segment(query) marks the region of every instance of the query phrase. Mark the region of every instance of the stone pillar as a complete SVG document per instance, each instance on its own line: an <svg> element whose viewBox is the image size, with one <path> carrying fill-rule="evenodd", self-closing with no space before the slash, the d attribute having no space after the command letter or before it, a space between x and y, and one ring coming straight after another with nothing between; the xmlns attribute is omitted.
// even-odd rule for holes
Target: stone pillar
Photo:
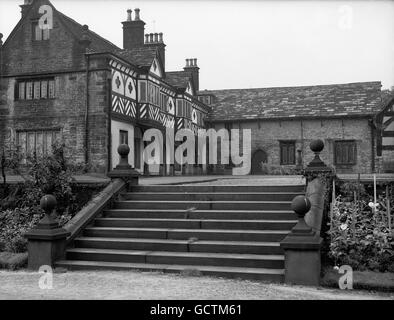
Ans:
<svg viewBox="0 0 394 320"><path fill-rule="evenodd" d="M120 161L116 168L111 171L106 175L112 179L117 179L119 178L125 181L127 185L127 189L130 190L132 186L137 185L139 179L140 173L133 168L128 162L128 156L130 152L129 145L123 144L118 147L118 152L120 156Z"/></svg>
<svg viewBox="0 0 394 320"><path fill-rule="evenodd" d="M304 217L311 207L309 199L301 195L295 197L292 202L292 210L294 210L298 217L298 223L285 238L280 245L285 254L285 283L290 284L319 286L321 266L320 249L322 240L306 223Z"/></svg>
<svg viewBox="0 0 394 320"><path fill-rule="evenodd" d="M53 267L55 261L64 257L66 246L66 240L70 233L60 227L57 221L53 219L52 215L57 204L56 199L53 195L46 195L41 198L40 205L45 212L45 216L36 227L26 233L25 236L28 240L28 268L32 270L38 270L41 266L46 265Z"/></svg>
<svg viewBox="0 0 394 320"><path fill-rule="evenodd" d="M306 175L307 174L311 174L313 176L323 173L332 173L333 169L327 166L320 158L320 154L321 152L324 148L324 143L322 140L318 139L317 140L313 140L310 144L310 150L314 152L315 156L313 160L309 163L305 170Z"/></svg>

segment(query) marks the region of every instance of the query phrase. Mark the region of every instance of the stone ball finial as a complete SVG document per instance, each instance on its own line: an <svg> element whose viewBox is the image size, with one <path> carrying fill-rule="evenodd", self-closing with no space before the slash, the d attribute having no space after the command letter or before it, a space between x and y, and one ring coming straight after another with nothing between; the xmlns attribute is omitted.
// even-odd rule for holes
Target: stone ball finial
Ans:
<svg viewBox="0 0 394 320"><path fill-rule="evenodd" d="M56 198L52 195L48 194L48 195L43 196L40 201L40 207L44 210L46 214L50 214L55 208L57 204L57 202Z"/></svg>
<svg viewBox="0 0 394 320"><path fill-rule="evenodd" d="M304 195L301 195L294 197L291 204L291 208L300 218L304 217L311 207L311 203L309 199L305 196Z"/></svg>
<svg viewBox="0 0 394 320"><path fill-rule="evenodd" d="M324 142L320 139L315 139L317 140L313 140L310 144L310 148L313 152L317 153L321 152L324 148Z"/></svg>
<svg viewBox="0 0 394 320"><path fill-rule="evenodd" d="M118 154L122 157L127 157L129 155L130 151L130 147L126 144L121 144L120 146L119 144L118 150L117 148Z"/></svg>

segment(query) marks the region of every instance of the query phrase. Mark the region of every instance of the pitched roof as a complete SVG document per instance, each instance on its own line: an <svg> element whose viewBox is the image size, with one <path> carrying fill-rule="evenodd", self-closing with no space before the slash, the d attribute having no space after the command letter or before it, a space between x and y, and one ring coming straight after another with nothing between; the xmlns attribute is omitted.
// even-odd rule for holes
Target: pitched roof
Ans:
<svg viewBox="0 0 394 320"><path fill-rule="evenodd" d="M210 116L210 121L261 119L288 118L340 117L343 116L360 116L376 114L380 110L382 101L381 96L381 82L361 82L359 83L340 84L293 87L280 87L248 89L216 90L204 92L213 94L215 98Z"/></svg>
<svg viewBox="0 0 394 320"><path fill-rule="evenodd" d="M81 39L84 31L83 26L71 18L65 15L56 9L54 5L48 0L36 0L29 6L28 10L29 12L38 6L44 4L50 5L53 9L54 13L60 20L63 24L77 39ZM119 47L90 30L87 30L87 36L91 41L90 50L98 52L107 51L111 52L116 51L121 49ZM18 23L13 30L7 39L5 44L11 39L13 35L26 18L27 19L28 14L26 14Z"/></svg>
<svg viewBox="0 0 394 320"><path fill-rule="evenodd" d="M137 66L146 67L150 67L154 59L157 55L157 48L155 47L138 47L134 48L125 50L119 50L115 53L124 59Z"/></svg>
<svg viewBox="0 0 394 320"><path fill-rule="evenodd" d="M121 49L114 44L90 30L87 30L87 37L91 40L90 49L91 51L98 52L106 51L113 52L117 51ZM83 26L71 18L65 15L59 11L55 9L57 14L61 19L65 26L79 39L81 39L84 31Z"/></svg>
<svg viewBox="0 0 394 320"><path fill-rule="evenodd" d="M172 72L166 72L166 82L173 86L177 88L183 88L181 89L187 88L188 84L190 81L192 75L191 72L185 71L174 71Z"/></svg>

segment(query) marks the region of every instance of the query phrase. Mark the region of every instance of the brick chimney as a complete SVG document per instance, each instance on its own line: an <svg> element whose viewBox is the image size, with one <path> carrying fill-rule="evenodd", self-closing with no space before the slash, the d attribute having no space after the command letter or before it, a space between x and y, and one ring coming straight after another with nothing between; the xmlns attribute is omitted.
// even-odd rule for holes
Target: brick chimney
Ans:
<svg viewBox="0 0 394 320"><path fill-rule="evenodd" d="M158 49L160 58L162 62L164 70L165 68L165 48L166 46L163 41L163 33L151 33L145 35L145 46L148 46L155 47Z"/></svg>
<svg viewBox="0 0 394 320"><path fill-rule="evenodd" d="M136 8L135 11L135 18L136 19L132 20L132 9L127 10L127 21L122 22L123 26L123 49L130 49L138 47L142 47L144 44L144 40L145 22L140 19L140 9Z"/></svg>
<svg viewBox="0 0 394 320"><path fill-rule="evenodd" d="M193 59L186 59L186 66L184 67L184 71L187 71L192 73L192 79L193 85L197 93L198 90L199 92L199 68L197 65L197 59L195 58L191 58Z"/></svg>
<svg viewBox="0 0 394 320"><path fill-rule="evenodd" d="M24 4L22 5L20 5L22 18L24 17L27 12L30 8L33 3L33 0L24 0Z"/></svg>

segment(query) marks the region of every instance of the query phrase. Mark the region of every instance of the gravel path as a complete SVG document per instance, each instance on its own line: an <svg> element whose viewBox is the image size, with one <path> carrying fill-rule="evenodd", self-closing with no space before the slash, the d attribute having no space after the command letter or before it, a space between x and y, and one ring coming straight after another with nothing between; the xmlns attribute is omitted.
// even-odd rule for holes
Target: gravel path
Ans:
<svg viewBox="0 0 394 320"><path fill-rule="evenodd" d="M159 299L198 299L235 299L250 300L257 299L261 300L272 299L279 300L329 299L394 299L394 293L372 293L364 291L343 291L335 289L315 288L274 284L241 280L235 280L206 277L193 277L169 274L137 272L101 271L55 273L53 279L53 289L47 290L39 289L38 283L43 274L23 271L14 272L0 271L0 299L125 299L142 300Z"/></svg>

